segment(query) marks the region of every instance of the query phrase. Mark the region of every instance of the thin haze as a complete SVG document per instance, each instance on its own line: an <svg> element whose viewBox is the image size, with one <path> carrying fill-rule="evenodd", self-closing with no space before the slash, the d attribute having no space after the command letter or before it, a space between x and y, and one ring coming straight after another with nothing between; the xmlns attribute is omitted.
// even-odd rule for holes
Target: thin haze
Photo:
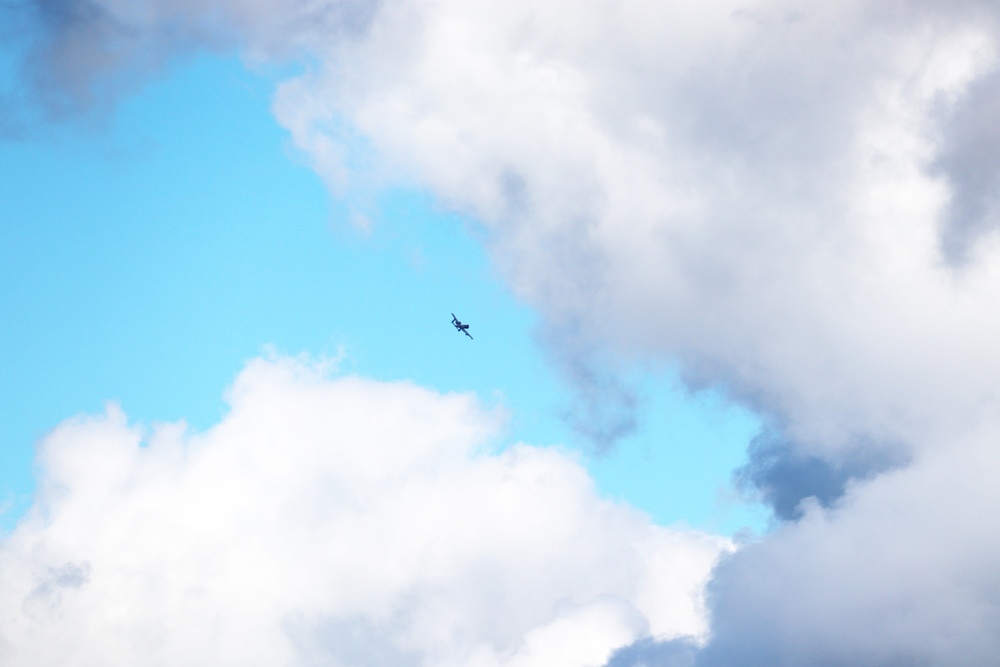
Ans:
<svg viewBox="0 0 1000 667"><path fill-rule="evenodd" d="M229 0L210 6L186 2L49 2L27 4L18 19L36 26L23 73L34 92L6 106L36 103L57 116L102 107L173 58L204 49L240 52L250 64L303 63L275 92L273 112L333 191L396 182L418 185L482 224L492 256L512 289L539 310L555 361L579 384L582 408L613 406L589 427L607 440L629 425L630 392L608 378L619 360L678 365L691 387L713 386L759 413L769 426L738 478L773 506L781 522L770 534L722 561L708 586L709 635L665 643L682 625L620 632L624 648L608 664L785 665L986 665L1000 656L1000 531L990 519L1000 507L996 486L1000 360L1000 252L997 192L1000 12L992 2L911 1L814 3L793 1L664 3L385 0L381 3ZM356 625L340 616L333 627L371 639L371 656L337 657L337 664L392 662L401 646L428 665L468 659L461 632L439 644L385 642L369 616ZM42 601L97 580L98 566L70 560L34 566ZM596 664L609 642L563 664ZM41 641L38 626L17 637L19 642ZM596 611L585 623L619 627ZM594 531L597 543L617 539Z"/></svg>

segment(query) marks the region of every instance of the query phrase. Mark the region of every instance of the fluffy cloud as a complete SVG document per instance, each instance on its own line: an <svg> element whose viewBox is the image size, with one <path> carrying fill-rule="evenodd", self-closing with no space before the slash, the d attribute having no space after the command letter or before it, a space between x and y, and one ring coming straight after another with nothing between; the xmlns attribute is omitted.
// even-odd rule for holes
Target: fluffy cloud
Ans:
<svg viewBox="0 0 1000 667"><path fill-rule="evenodd" d="M44 86L79 100L101 91L100 74L121 61L132 67L200 46L239 48L253 60L309 56L309 71L279 87L274 112L332 187L343 189L374 150L380 177L412 178L487 226L494 255L515 289L539 308L568 376L585 386L600 373L579 372L595 348L634 358L676 359L693 386L717 385L768 416L811 454L834 458L858 439L903 444L964 429L996 408L992 387L1000 355L989 342L1000 334L1000 318L983 306L997 298L997 225L992 196L995 132L988 119L997 83L997 16L989 3L902 2L892 10L861 1L814 7L787 0L752 3L721 0L692 9L654 3L532 3L442 0L431 4L228 0L207 8L178 0L123 4L102 0L64 0L33 4L44 30L31 63ZM598 418L595 431L628 428L628 419ZM614 389L608 396L627 407L629 391Z"/></svg>
<svg viewBox="0 0 1000 667"><path fill-rule="evenodd" d="M1000 499L993 484L1000 469L995 453L996 437L980 437L939 449L909 467L857 483L834 508L822 509L817 502L806 504L798 521L783 524L758 543L745 547L718 567L709 588L713 639L700 652L683 640L639 642L616 653L608 667L696 667L842 665L865 667L901 667L905 665L955 665L973 667L993 664L1000 653L1000 582L994 565L1000 549L1000 533L982 518L1000 512Z"/></svg>
<svg viewBox="0 0 1000 667"><path fill-rule="evenodd" d="M931 6L890 13L860 2L806 8L798 3L711 3L692 10L659 3L547 3L543 9L510 2L440 2L424 10L398 3L379 15L367 39L325 52L324 67L281 87L276 113L324 173L336 173L326 141L351 151L345 125L368 136L381 156L490 228L495 255L517 290L540 308L561 341L575 335L580 349L611 346L626 355L679 359L693 384L719 384L771 417L792 438L824 454L849 447L855 438L910 443L930 430L950 434L997 408L990 392L1000 363L997 347L982 344L1000 335L1000 319L982 307L997 298L997 244L991 241L990 178L989 124L962 122L991 83L997 42L994 24L969 7L948 15ZM957 244L974 249L975 261L951 267L945 249Z"/></svg>
<svg viewBox="0 0 1000 667"><path fill-rule="evenodd" d="M309 71L278 88L274 112L332 187L350 186L360 164L378 164L378 172L360 178L410 178L481 223L510 285L543 313L547 335L591 404L604 376L592 370L595 357L678 363L692 387L717 385L767 418L770 430L741 474L788 522L720 567L712 585L713 637L704 652L685 641L666 644L646 640L614 656L612 664L800 665L987 664L997 655L998 588L990 563L1000 557L1000 532L987 520L998 504L990 452L1000 438L1000 345L1000 222L997 199L1000 12L986 0L809 3L791 0L661 3L386 0L360 16L339 2L234 2L220 3L211 44L222 34L257 59L309 53ZM132 15L108 0L37 5L98 7L141 39L164 25L206 26L204 11L180 2L146 2ZM67 561L52 564L40 596L79 590L95 570ZM607 629L628 625L613 605L571 616ZM531 637L556 637L564 628L557 623ZM334 19L308 21L326 8Z"/></svg>
<svg viewBox="0 0 1000 667"><path fill-rule="evenodd" d="M544 312L550 334L574 351L611 350L626 358L676 360L693 386L719 385L770 420L770 433L741 475L789 522L719 568L712 585L713 639L701 653L685 642L640 644L612 664L785 665L988 664L997 654L998 589L989 563L1000 555L1000 532L966 517L973 511L989 516L998 504L988 452L998 439L1000 252L995 196L998 132L990 114L996 98L1000 16L989 3L705 2L696 9L660 3L477 3L440 2L404 24L417 27L401 37L399 14L385 14L358 48L329 54L326 67L282 87L275 110L307 151L322 137L350 147L332 128L338 118L370 137L381 157L485 224L496 256L515 289ZM315 151L317 169L328 171L325 155Z"/></svg>
<svg viewBox="0 0 1000 667"><path fill-rule="evenodd" d="M993 664L1000 653L1000 582L994 564L1000 549L1000 533L982 518L1000 512L1000 499L992 484L1000 470L995 451L995 437L951 445L959 451L935 452L906 469L861 482L831 511L810 505L798 522L781 526L764 541L746 549L717 570L713 583L713 631L717 638L695 664L704 667L847 664L868 667L923 664L971 667Z"/></svg>
<svg viewBox="0 0 1000 667"><path fill-rule="evenodd" d="M161 425L146 435L112 405L105 416L74 419L58 427L40 446L40 495L28 516L0 546L0 655L5 665L474 665L480 667L599 665L617 648L646 633L681 635L704 633L702 588L724 540L655 526L635 510L600 499L585 471L565 452L520 445L496 452L490 446L500 418L479 408L469 395L442 395L405 383L379 383L352 377L329 379L312 364L286 359L251 361L232 387L230 413L205 433L189 434L182 424Z"/></svg>

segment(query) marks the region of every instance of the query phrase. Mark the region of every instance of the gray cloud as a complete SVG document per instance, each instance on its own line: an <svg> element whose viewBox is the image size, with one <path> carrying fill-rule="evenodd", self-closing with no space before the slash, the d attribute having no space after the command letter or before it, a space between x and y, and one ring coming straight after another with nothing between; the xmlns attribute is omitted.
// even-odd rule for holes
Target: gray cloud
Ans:
<svg viewBox="0 0 1000 667"><path fill-rule="evenodd" d="M698 650L698 644L686 639L678 639L666 641L658 641L650 637L646 637L628 646L619 649L606 664L605 667L693 667Z"/></svg>
<svg viewBox="0 0 1000 667"><path fill-rule="evenodd" d="M554 340L570 333L582 341L570 354L679 359L684 377L697 377L787 425L790 439L823 450L847 452L858 434L872 441L918 441L928 428L950 431L983 415L998 355L980 345L970 354L968 331L994 331L998 323L956 296L937 272L939 215L945 200L940 181L926 169L933 154L938 101L977 80L988 59L988 24L969 32L960 13L925 34L917 28L940 14L916 6L894 17L863 3L803 10L775 1L746 14L724 4L677 18L669 10L637 5L606 16L590 3L573 10L573 32L544 12L527 19L517 4L504 11L486 2L470 17L448 3L405 23L395 14L381 15L372 40L348 55L331 54L328 69L283 86L276 103L277 113L322 172L336 172L338 135L324 132L332 119L348 120L368 137L384 164L408 172L454 206L474 215L487 227L494 257L517 291L540 309ZM990 279L974 271L969 290L983 290Z"/></svg>
<svg viewBox="0 0 1000 667"><path fill-rule="evenodd" d="M210 17L179 2L147 2L142 21L109 2L51 4L42 78L81 100L93 93L96 74L163 63L177 40L236 45L249 59L306 56L315 67L277 90L274 113L329 184L343 184L356 133L365 137L374 172L350 178L415 182L481 223L498 266L516 293L540 310L556 361L577 384L598 439L629 427L630 393L612 378L621 358L676 364L694 384L714 386L781 426L781 437L758 443L740 477L758 489L786 522L721 565L710 588L711 640L696 656L697 665L984 665L1000 654L1000 594L994 564L1000 556L1000 529L984 518L997 514L996 465L989 454L1000 436L1000 309L1000 248L995 239L1000 144L991 121L997 106L998 10L993 2L794 2L639 3L490 1L390 2L365 13L357 4L281 2L223 2ZM618 661L684 656L654 640L619 654ZM905 443L907 457L879 443Z"/></svg>
<svg viewBox="0 0 1000 667"><path fill-rule="evenodd" d="M580 369L610 357L680 360L681 372L697 386L717 386L781 426L780 435L759 440L740 475L787 521L722 564L709 589L712 639L693 657L696 665L987 664L996 651L994 579L982 562L998 557L997 529L969 517L997 503L992 481L961 462L996 436L999 325L996 250L984 244L959 280L941 266L941 249L950 204L962 198L957 177L942 178L941 155L956 176L964 160L999 160L988 144L949 136L941 120L975 102L974 87L989 82L1000 40L985 4L902 3L891 10L864 2L817 6L765 1L749 9L721 2L680 15L653 3L612 10L588 3L549 14L484 2L473 17L447 2L421 15L421 38L405 54L370 44L350 61L367 76L340 78L340 67L282 89L276 105L279 117L310 151L322 122L333 117L350 119L382 157L485 224L497 261L517 291L540 309L554 338ZM690 649L651 640L618 654L618 662L686 660ZM327 153L315 152L317 169L328 170ZM967 197L989 190L969 182ZM398 36L391 19L379 27ZM515 189L502 176L517 173ZM314 116L288 113L311 108Z"/></svg>
<svg viewBox="0 0 1000 667"><path fill-rule="evenodd" d="M241 53L250 62L279 61L308 56L318 43L331 44L363 34L382 4L377 0L226 0L206 4L187 0L141 0L123 4L108 0L25 0L2 10L16 20L27 46L22 50L21 79L30 95L26 103L44 111L51 118L63 119L107 112L121 96L134 90L176 61L206 51L224 54Z"/></svg>
<svg viewBox="0 0 1000 667"><path fill-rule="evenodd" d="M847 454L841 454L832 461L816 455L789 441L778 430L768 429L754 438L748 449L749 462L734 472L735 484L770 506L778 520L796 520L803 516L802 500L812 499L822 507L829 508L846 493L849 482L871 479L882 472L907 465L909 456L903 446L879 446L863 440L854 444Z"/></svg>
<svg viewBox="0 0 1000 667"><path fill-rule="evenodd" d="M974 252L976 242L983 236L1000 229L1000 164L996 157L1000 154L1000 130L996 121L1000 114L1000 71L993 71L974 82L946 112L947 118L943 125L942 145L934 166L941 171L951 185L952 197L943 221L942 238L943 253L948 260L960 264L965 263Z"/></svg>
<svg viewBox="0 0 1000 667"><path fill-rule="evenodd" d="M606 453L622 438L632 434L637 430L639 398L634 389L628 386L626 382L612 372L588 366L582 360L573 360L570 368L564 368L564 373L576 392L575 402L566 414L568 421L581 436L595 447L598 453Z"/></svg>
<svg viewBox="0 0 1000 667"><path fill-rule="evenodd" d="M747 548L720 566L710 587L714 638L696 663L704 666L745 665L987 665L998 655L1000 584L988 563L998 546L998 535L966 512L991 514L998 505L994 494L984 494L979 484L997 470L983 450L975 447L964 452L964 462L925 460L904 473L889 473L859 486L843 508L825 512L813 507L798 523L787 524L760 543Z"/></svg>
<svg viewBox="0 0 1000 667"><path fill-rule="evenodd" d="M1000 544L1000 535L984 517L1000 512L1000 501L990 482L1000 471L993 451L995 438L951 444L956 450L929 453L906 467L853 483L849 492L830 508L822 508L818 502L804 503L798 521L781 523L772 533L726 557L716 569L707 590L712 632L710 641L698 647L690 664L699 667L790 667L849 665L876 667L913 665L979 667L993 663L1000 650L1000 581L994 565ZM631 663L657 665L660 651L672 655L676 643L645 640L628 647Z"/></svg>
<svg viewBox="0 0 1000 667"><path fill-rule="evenodd" d="M408 651L397 646L393 636L391 623L384 621L380 622L366 617L335 619L291 618L284 623L286 631L302 657L302 664L309 665L329 664L371 667L418 667L421 663L421 655L415 651Z"/></svg>
<svg viewBox="0 0 1000 667"><path fill-rule="evenodd" d="M45 568L45 573L34 587L25 597L21 605L21 611L28 616L35 618L41 618L48 614L57 613L63 596L64 592L78 590L87 582L90 576L90 564L85 561L81 563L67 563L61 566Z"/></svg>
<svg viewBox="0 0 1000 667"><path fill-rule="evenodd" d="M84 112L104 111L124 93L132 90L149 76L161 69L174 57L187 53L201 44L203 36L196 35L181 21L145 26L132 21L97 0L35 0L22 9L33 42L27 51L22 65L25 79L36 104L52 117L61 118L76 116ZM136 15L141 15L141 9L137 7Z"/></svg>

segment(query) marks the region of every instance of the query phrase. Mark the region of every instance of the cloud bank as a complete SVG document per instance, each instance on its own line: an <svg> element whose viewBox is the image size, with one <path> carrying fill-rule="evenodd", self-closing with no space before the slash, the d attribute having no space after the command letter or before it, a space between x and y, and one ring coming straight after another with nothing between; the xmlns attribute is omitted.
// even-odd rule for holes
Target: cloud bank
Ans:
<svg viewBox="0 0 1000 667"><path fill-rule="evenodd" d="M808 9L795 3L711 3L696 11L653 3L547 3L544 9L505 3L439 3L414 17L388 8L365 39L325 54L323 69L287 83L278 92L275 111L323 172L334 173L323 139L350 147L329 128L339 118L369 137L381 156L490 228L495 255L516 290L542 310L551 328L628 357L678 359L692 384L720 385L773 419L777 428L822 454L847 447L855 438L909 443L931 432L949 435L990 414L1000 353L991 344L1000 322L982 307L996 296L996 246L988 201L990 170L969 169L966 162L989 162L989 123L961 123L995 67L995 23L982 5L952 11L912 3L890 14L864 2ZM973 254L962 264L949 263L956 242Z"/></svg>
<svg viewBox="0 0 1000 667"><path fill-rule="evenodd" d="M789 0L658 3L386 0L359 14L344 2L222 2L210 12L182 2L95 2L37 2L36 7L98 8L99 24L126 25L134 42L156 46L165 26L175 26L264 60L308 55L308 71L278 87L274 113L332 188L350 187L361 163L379 165L367 178L414 181L484 225L495 260L516 292L542 312L547 332L572 352L567 368L591 368L590 349L607 358L678 364L691 387L714 386L763 415L773 444L755 447L743 475L785 520L773 533L724 561L710 585L711 639L704 649L646 641L614 656L613 664L689 661L699 665L980 665L995 662L1000 625L1000 585L990 564L1000 557L1000 531L988 520L998 505L992 451L1000 438L1000 309L1000 222L997 207L1000 14L995 3L975 0L811 3ZM60 46L83 34L79 23L42 33L50 69L59 72ZM86 572L56 564L50 577L76 583ZM596 390L580 372L584 397Z"/></svg>
<svg viewBox="0 0 1000 667"><path fill-rule="evenodd" d="M28 516L0 546L0 660L6 665L474 665L480 667L601 664L619 647L647 634L704 634L703 585L726 540L653 526L643 514L599 498L585 470L564 452L521 445L494 452L489 445L500 421L467 395L442 395L405 383L379 383L353 377L328 378L314 365L290 359L257 360L249 364L231 388L231 412L211 430L191 435L182 424L164 424L145 434L113 405L104 416L74 419L58 427L40 446L40 494Z"/></svg>

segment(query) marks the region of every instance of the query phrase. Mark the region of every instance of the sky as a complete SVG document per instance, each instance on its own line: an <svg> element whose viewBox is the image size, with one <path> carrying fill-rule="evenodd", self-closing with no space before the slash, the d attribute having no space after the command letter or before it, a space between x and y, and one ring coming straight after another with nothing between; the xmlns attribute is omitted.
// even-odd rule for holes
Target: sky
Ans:
<svg viewBox="0 0 1000 667"><path fill-rule="evenodd" d="M587 460L610 497L631 496L663 523L685 521L731 531L759 523L760 515L723 492L758 424L751 413L725 405L710 393L689 396L668 369L634 381L636 398L655 405L636 427L616 448L573 427L577 398L546 361L534 335L537 317L502 286L469 222L435 204L428 193L400 187L356 199L328 194L269 113L271 82L248 72L238 59L203 56L177 65L116 108L100 127L35 126L31 137L9 138L4 146L5 273L5 402L13 407L3 447L7 522L12 525L31 501L33 444L64 418L101 411L106 401L116 401L140 424L183 420L196 429L207 429L225 413L224 391L245 363L259 355L307 356L337 361L337 371L385 380L411 380L444 391L475 391L483 401L509 413L503 440L571 447ZM451 334L451 310L475 325L474 345ZM657 458L658 470L636 464Z"/></svg>
<svg viewBox="0 0 1000 667"><path fill-rule="evenodd" d="M9 665L124 664L545 667L643 667L993 665L1000 654L1000 531L995 524L1000 435L1000 131L1000 12L985 0L815 3L721 0L703 3L354 0L140 0L15 0L0 6L0 400L0 657ZM471 325L472 341L449 326L452 313Z"/></svg>

